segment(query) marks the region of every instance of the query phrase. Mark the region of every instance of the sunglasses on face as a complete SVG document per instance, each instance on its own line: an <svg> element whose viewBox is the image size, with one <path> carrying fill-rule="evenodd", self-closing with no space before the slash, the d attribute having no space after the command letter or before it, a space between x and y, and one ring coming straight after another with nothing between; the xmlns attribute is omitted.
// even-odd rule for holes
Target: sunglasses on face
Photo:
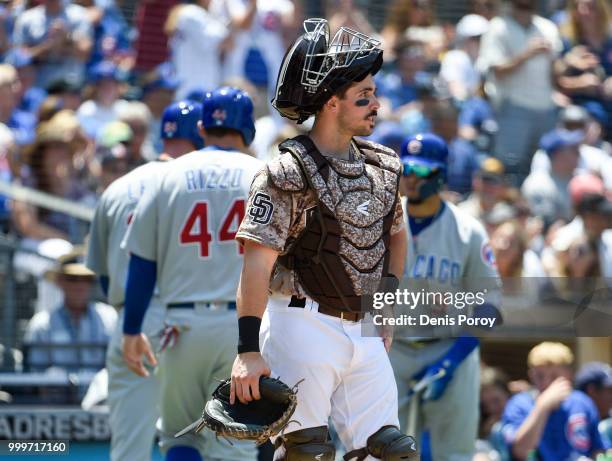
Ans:
<svg viewBox="0 0 612 461"><path fill-rule="evenodd" d="M402 171L403 176L408 176L413 174L419 178L426 178L437 171L437 168L434 168L423 165L415 164L404 164L403 169L403 173Z"/></svg>

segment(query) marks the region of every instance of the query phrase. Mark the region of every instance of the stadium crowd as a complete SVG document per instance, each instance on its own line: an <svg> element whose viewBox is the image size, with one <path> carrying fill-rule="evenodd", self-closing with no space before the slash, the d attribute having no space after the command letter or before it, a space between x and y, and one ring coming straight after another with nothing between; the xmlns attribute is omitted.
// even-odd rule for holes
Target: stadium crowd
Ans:
<svg viewBox="0 0 612 461"><path fill-rule="evenodd" d="M371 139L396 149L411 135L432 130L450 145L447 199L480 220L487 229L502 278L532 278L561 290L570 290L571 278L602 277L612 287L612 34L608 0L572 0L552 2L549 11L535 11L532 0L472 0L472 11L453 25L437 21L433 0L394 0L388 3L384 28L376 31L355 1L327 2L325 12L332 30L345 25L379 37L385 51L383 68L376 76L380 106L376 128ZM251 148L254 156L266 160L274 156L279 142L309 128L282 120L269 104L284 51L300 31L305 9L301 2L289 0L197 0L189 4L172 0L139 2L131 22L114 0L13 0L0 3L0 181L30 188L93 210L102 191L117 178L163 153L159 124L164 109L175 100L200 100L206 92L225 82L246 89L256 102L256 136ZM30 343L29 370L75 365L70 352L45 353L36 343L108 342L116 317L113 307L88 301L96 289L94 276L79 261L88 226L73 215L0 194L0 229L20 241L14 268L35 278L38 295L33 317L24 328L24 343ZM481 439L490 439L475 459L508 459L494 437L525 444L511 450L516 455L527 444L519 413L531 411L527 381L510 386L499 370L483 367ZM571 351L549 344L529 354L529 380L541 392L554 385L559 392L546 394L549 411L571 394ZM579 372L574 387L589 394L604 389L607 399L591 395L600 410L594 419L609 417L612 380L609 367L600 364ZM85 368L103 366L103 357L94 349L76 360ZM552 366L559 379L546 381L536 370Z"/></svg>

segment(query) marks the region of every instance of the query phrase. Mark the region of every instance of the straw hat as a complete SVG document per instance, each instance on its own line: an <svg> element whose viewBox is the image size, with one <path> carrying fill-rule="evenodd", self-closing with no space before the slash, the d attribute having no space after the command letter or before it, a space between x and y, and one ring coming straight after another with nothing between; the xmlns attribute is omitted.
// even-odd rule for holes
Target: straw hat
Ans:
<svg viewBox="0 0 612 461"><path fill-rule="evenodd" d="M73 154L85 146L87 141L83 133L78 119L73 111L69 110L61 110L47 121L40 123L37 128L35 141L24 150L26 161L30 163L41 148L50 143L62 143L66 144L70 147Z"/></svg>
<svg viewBox="0 0 612 461"><path fill-rule="evenodd" d="M71 252L61 256L57 260L57 262L53 268L45 272L44 277L48 280L56 283L62 277L81 278L84 280L93 280L95 276L95 273L86 267L82 262L84 255L84 246L75 246Z"/></svg>

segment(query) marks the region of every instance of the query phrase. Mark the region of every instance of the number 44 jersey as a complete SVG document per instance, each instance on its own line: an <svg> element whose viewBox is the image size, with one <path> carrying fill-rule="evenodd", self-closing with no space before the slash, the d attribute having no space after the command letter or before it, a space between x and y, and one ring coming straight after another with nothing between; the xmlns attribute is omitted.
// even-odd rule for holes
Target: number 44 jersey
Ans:
<svg viewBox="0 0 612 461"><path fill-rule="evenodd" d="M245 207L252 179L263 164L260 160L236 151L224 150L212 146L183 156L168 163L163 172L156 177L155 185L146 190L137 207L123 243L129 252L157 263L157 282L162 303L197 302L219 302L235 300L237 286L242 266L242 248L234 239L245 213Z"/></svg>

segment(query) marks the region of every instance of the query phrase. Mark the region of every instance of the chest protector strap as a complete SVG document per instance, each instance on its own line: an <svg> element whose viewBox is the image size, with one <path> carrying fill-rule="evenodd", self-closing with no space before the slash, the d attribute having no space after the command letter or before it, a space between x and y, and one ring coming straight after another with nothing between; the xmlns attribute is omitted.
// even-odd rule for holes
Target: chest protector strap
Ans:
<svg viewBox="0 0 612 461"><path fill-rule="evenodd" d="M315 187L300 154L290 149L286 149L297 162L309 186L315 193L317 202L316 206L307 211L306 225L287 254L279 257L279 263L290 270L294 270L300 283L308 295L321 305L338 311L353 312L361 312L362 296L357 294L352 282L341 261L339 255L342 232L340 224L334 212L327 207L319 198L319 193ZM307 153L315 162L319 173L327 183L331 166L324 156L319 151L308 136L299 136L293 139L305 147ZM395 202L389 212L384 216L381 237L385 247L382 276L386 276L388 272L390 235L396 204ZM381 169L380 161L375 153L364 150L365 162Z"/></svg>

